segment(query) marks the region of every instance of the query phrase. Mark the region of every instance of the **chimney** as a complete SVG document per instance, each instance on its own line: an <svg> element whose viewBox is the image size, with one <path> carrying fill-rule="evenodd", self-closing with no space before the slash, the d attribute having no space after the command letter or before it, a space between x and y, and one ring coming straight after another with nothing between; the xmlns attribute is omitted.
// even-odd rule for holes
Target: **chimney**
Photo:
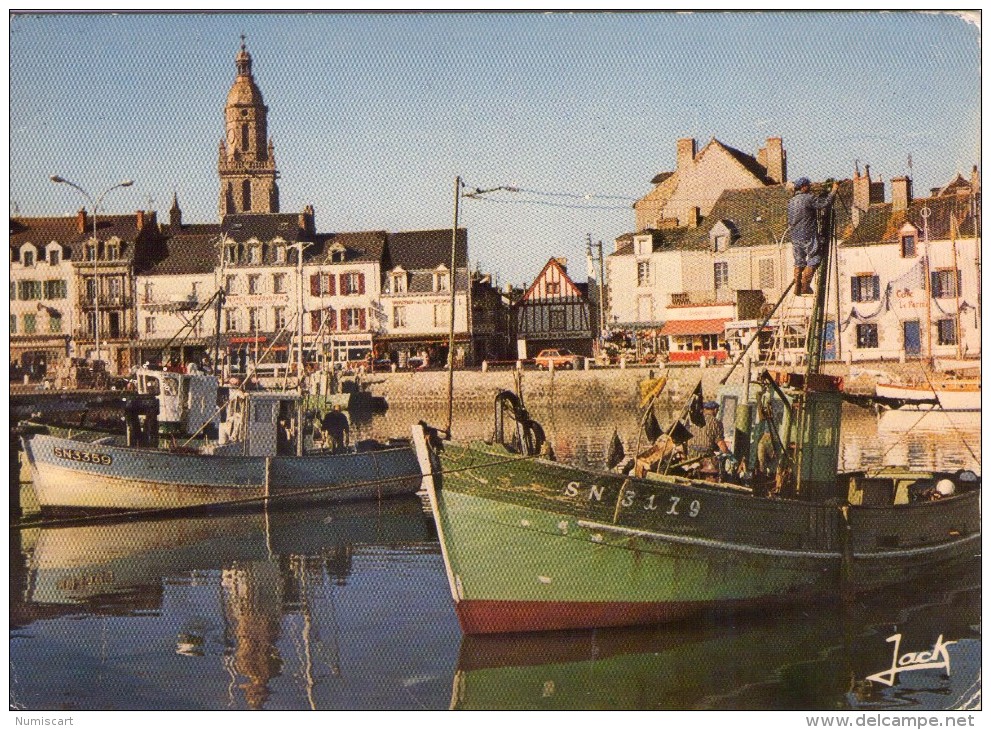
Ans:
<svg viewBox="0 0 991 730"><path fill-rule="evenodd" d="M870 205L871 182L869 172L869 165L865 165L865 175L860 175L859 167L855 170L855 174L853 180L853 199L852 222L854 227L859 226L860 221Z"/></svg>
<svg viewBox="0 0 991 730"><path fill-rule="evenodd" d="M694 138L686 138L677 140L677 157L676 170L686 169L693 164L696 153L696 142Z"/></svg>
<svg viewBox="0 0 991 730"><path fill-rule="evenodd" d="M787 178L787 171L786 167L787 157L783 145L782 138L778 137L771 137L767 139L765 150L762 150L767 177L777 184L783 183Z"/></svg>
<svg viewBox="0 0 991 730"><path fill-rule="evenodd" d="M307 235L312 237L315 233L315 212L312 205L308 205L304 207L303 211L298 218L298 227Z"/></svg>
<svg viewBox="0 0 991 730"><path fill-rule="evenodd" d="M77 232L80 234L84 234L87 230L87 217L85 208L82 208L77 211L76 223L77 221Z"/></svg>
<svg viewBox="0 0 991 730"><path fill-rule="evenodd" d="M697 228L701 220L700 207L690 207L688 210L688 215L687 226L690 228Z"/></svg>
<svg viewBox="0 0 991 730"><path fill-rule="evenodd" d="M897 211L907 209L912 200L911 178L903 176L901 177L893 178L891 182L892 186L892 210Z"/></svg>
<svg viewBox="0 0 991 730"><path fill-rule="evenodd" d="M973 165L972 170L970 181L971 191L973 193L980 193L980 176L977 165Z"/></svg>
<svg viewBox="0 0 991 730"><path fill-rule="evenodd" d="M567 271L568 259L565 257L556 257L557 262L566 273Z"/></svg>

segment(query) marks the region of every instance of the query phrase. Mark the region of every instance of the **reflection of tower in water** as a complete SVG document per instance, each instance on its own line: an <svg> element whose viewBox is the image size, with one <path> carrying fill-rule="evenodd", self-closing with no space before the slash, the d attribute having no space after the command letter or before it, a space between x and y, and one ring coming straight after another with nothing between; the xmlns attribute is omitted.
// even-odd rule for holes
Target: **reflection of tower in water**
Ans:
<svg viewBox="0 0 991 730"><path fill-rule="evenodd" d="M224 613L228 623L228 642L233 641L233 669L242 679L238 687L243 690L248 708L261 710L269 696L268 682L281 674L282 662L277 646L282 610L282 580L278 564L273 561L252 561L243 563L237 562L222 572Z"/></svg>

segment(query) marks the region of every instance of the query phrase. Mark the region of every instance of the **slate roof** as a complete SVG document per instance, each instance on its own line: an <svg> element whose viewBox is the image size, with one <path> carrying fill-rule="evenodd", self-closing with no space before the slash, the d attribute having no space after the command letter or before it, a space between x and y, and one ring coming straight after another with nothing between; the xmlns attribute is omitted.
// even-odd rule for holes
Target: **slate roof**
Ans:
<svg viewBox="0 0 991 730"><path fill-rule="evenodd" d="M894 211L892 203L873 204L869 207L856 230L843 244L848 245L862 245L892 243L897 242L901 227L908 221L919 230L921 236L927 222L929 240L948 240L952 238L951 217L955 216L957 223L957 238L974 238L976 225L972 214L970 197L953 195L914 199L906 210ZM924 208L928 208L931 213L925 222L921 214ZM981 195L977 193L977 207L981 205Z"/></svg>
<svg viewBox="0 0 991 730"><path fill-rule="evenodd" d="M142 275L177 275L210 273L217 267L219 259L218 243L220 227L216 224L197 224L182 227L182 232L165 240L158 253L160 258L146 264L137 274Z"/></svg>
<svg viewBox="0 0 991 730"><path fill-rule="evenodd" d="M451 229L438 229L435 230L412 231L392 233L388 235L388 256L390 268L400 266L407 271L432 270L443 264L450 268L451 258ZM456 268L467 268L467 230L459 227L455 251Z"/></svg>
<svg viewBox="0 0 991 730"><path fill-rule="evenodd" d="M690 250L702 248L708 248L708 240L706 236L705 246L700 245L693 237L694 230L686 227L676 227L678 228L654 229L646 229L636 232L630 232L622 234L616 240L619 247L608 256L621 256L633 254L633 242L634 236L648 234L652 234L653 244L653 251L672 250Z"/></svg>
<svg viewBox="0 0 991 730"><path fill-rule="evenodd" d="M332 251L339 245L344 247L345 251L344 262L374 262L382 260L388 238L388 234L384 231L369 231L365 232L353 232L317 234L315 244L304 252L304 262L313 263L331 262Z"/></svg>
<svg viewBox="0 0 991 730"><path fill-rule="evenodd" d="M710 230L721 220L737 232L729 246L745 246L776 245L784 233L783 241L789 242L791 238L787 234L787 205L794 192L785 185L773 185L760 188L724 191L711 210L692 235L693 242L697 247L710 248ZM837 236L842 240L850 234L853 181L842 180L833 207L836 217ZM822 194L829 191L824 185L813 185L813 194Z"/></svg>
<svg viewBox="0 0 991 730"><path fill-rule="evenodd" d="M307 241L313 238L299 228L299 214L271 214L259 213L257 214L233 214L224 216L220 226L221 232L229 238L237 242L242 243L254 238L262 242L267 242L279 238L291 243L301 240Z"/></svg>
<svg viewBox="0 0 991 730"><path fill-rule="evenodd" d="M610 256L633 255L633 236L650 232L653 237L653 251L674 250L711 250L710 231L721 220L735 233L730 247L776 245L787 228L787 203L794 193L786 185L778 184L758 188L723 191L709 214L694 228L682 227L657 230L649 229L635 233L625 233L616 239L618 247ZM834 209L836 215L837 235L842 240L851 234L852 181L844 180L840 184ZM813 192L820 195L828 191L824 184L813 185ZM787 242L791 239L785 234L783 241Z"/></svg>
<svg viewBox="0 0 991 730"><path fill-rule="evenodd" d="M32 243L43 249L53 240L63 245L63 251L70 256L73 246L70 242L78 241L80 237L77 231L77 224L75 215L70 217L51 217L11 218L10 223L10 247L15 250L25 243Z"/></svg>

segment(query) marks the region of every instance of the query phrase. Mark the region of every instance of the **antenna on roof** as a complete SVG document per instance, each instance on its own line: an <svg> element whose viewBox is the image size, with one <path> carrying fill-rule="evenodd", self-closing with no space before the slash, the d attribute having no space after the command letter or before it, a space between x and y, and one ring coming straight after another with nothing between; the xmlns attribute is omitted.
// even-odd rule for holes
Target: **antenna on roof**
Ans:
<svg viewBox="0 0 991 730"><path fill-rule="evenodd" d="M907 158L908 176L908 177L912 178L913 177L912 166L912 156L910 153Z"/></svg>

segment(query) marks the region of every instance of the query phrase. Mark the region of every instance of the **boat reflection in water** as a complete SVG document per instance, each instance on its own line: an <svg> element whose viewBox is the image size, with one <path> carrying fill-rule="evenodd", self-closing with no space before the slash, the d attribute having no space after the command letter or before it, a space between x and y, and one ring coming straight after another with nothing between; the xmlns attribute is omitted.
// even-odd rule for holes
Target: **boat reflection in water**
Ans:
<svg viewBox="0 0 991 730"><path fill-rule="evenodd" d="M969 576L941 587L917 586L810 609L789 609L759 618L708 614L691 621L650 628L620 628L533 634L464 636L450 702L452 709L486 710L589 709L723 710L974 709L980 705L980 567ZM942 636L951 670L936 668L895 673L892 686L867 678L891 669L895 634L900 634L899 655L927 653Z"/></svg>
<svg viewBox="0 0 991 730"><path fill-rule="evenodd" d="M444 585L433 527L418 497L369 503L164 520L26 528L11 543L11 643L12 702L25 709L232 709L349 707L349 690L326 684L341 675L344 663L401 688L404 677L390 662L390 652L409 651L402 643L419 628L417 612L403 603L417 585L429 590L425 571L437 576L435 594L443 597ZM396 641L378 647L378 657L362 648L370 633L366 622ZM456 650L456 626L452 618L447 624L444 643ZM447 686L454 657L448 655L437 692ZM46 661L54 651L61 657L57 667ZM382 669L368 670L375 660L384 664ZM401 569L407 578L393 577Z"/></svg>

